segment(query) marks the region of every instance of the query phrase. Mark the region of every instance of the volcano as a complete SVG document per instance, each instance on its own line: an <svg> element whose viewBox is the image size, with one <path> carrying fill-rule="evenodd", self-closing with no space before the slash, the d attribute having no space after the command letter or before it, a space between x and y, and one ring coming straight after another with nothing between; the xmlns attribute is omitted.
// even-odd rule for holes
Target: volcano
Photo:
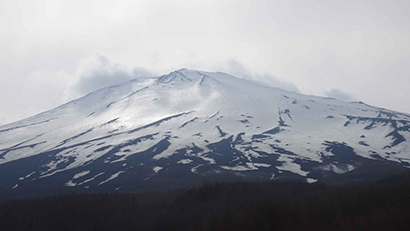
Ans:
<svg viewBox="0 0 410 231"><path fill-rule="evenodd" d="M5 198L35 196L76 191L99 192L160 191L201 184L205 181L236 180L264 181L269 180L291 180L340 184L357 184L373 182L407 170L410 165L410 115L368 105L362 102L347 102L334 99L305 95L267 86L254 81L238 78L228 74L183 69L158 77L138 78L129 82L101 89L56 108L23 120L0 127L0 194Z"/></svg>

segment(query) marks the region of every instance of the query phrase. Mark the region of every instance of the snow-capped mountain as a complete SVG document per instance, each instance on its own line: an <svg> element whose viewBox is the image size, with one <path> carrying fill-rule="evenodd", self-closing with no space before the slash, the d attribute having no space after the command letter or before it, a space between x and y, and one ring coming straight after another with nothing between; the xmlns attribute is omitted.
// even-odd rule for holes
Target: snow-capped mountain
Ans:
<svg viewBox="0 0 410 231"><path fill-rule="evenodd" d="M370 106L360 102L343 102L335 99L304 95L266 86L253 81L237 78L228 74L182 69L160 77L150 78L139 78L129 82L98 90L76 100L32 117L0 127L0 191L4 194L15 194L36 195L59 187L88 189L93 191L138 190L162 190L167 188L193 185L204 179L244 179L257 180L300 179L308 182L323 181L372 181L378 174L404 171L410 164L410 115Z"/></svg>

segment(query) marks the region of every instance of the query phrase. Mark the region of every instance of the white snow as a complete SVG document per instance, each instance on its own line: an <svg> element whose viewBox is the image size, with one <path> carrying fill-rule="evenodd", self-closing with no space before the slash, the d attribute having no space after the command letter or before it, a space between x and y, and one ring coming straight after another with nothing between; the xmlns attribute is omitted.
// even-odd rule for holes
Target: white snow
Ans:
<svg viewBox="0 0 410 231"><path fill-rule="evenodd" d="M286 161L280 166L275 167L280 170L287 171L289 171L296 174L303 176L307 176L308 172L302 170L300 165L293 162L293 159L285 156L282 156L277 160L282 161Z"/></svg>
<svg viewBox="0 0 410 231"><path fill-rule="evenodd" d="M176 163L184 164L188 164L194 162L190 159L182 159L180 160Z"/></svg>
<svg viewBox="0 0 410 231"><path fill-rule="evenodd" d="M252 166L248 166L238 165L234 167L225 166L221 166L222 169L234 171L244 171L257 170L257 168Z"/></svg>
<svg viewBox="0 0 410 231"><path fill-rule="evenodd" d="M259 163L254 163L252 164L256 167L263 167L267 168L271 166L271 164Z"/></svg>
<svg viewBox="0 0 410 231"><path fill-rule="evenodd" d="M72 187L76 186L77 184L72 182L72 180L71 180L67 182L66 182L65 186Z"/></svg>
<svg viewBox="0 0 410 231"><path fill-rule="evenodd" d="M208 164L216 164L216 161L214 159L207 157L203 155L198 155L198 157L208 162L210 163Z"/></svg>
<svg viewBox="0 0 410 231"><path fill-rule="evenodd" d="M226 166L222 166L220 167L226 170L237 171L243 171L258 170L258 167L262 167L266 168L272 166L269 164L259 163L255 163L247 162L246 165L239 165L232 167Z"/></svg>
<svg viewBox="0 0 410 231"><path fill-rule="evenodd" d="M87 180L83 182L78 184L73 182L73 180L75 180L84 176L85 176L91 172L89 171L82 171L84 172L77 173L77 174L73 176L72 180L71 180L67 182L66 182L65 186L71 187L75 187L74 186L83 184L92 180L96 178L98 176L103 174L101 174L97 175L93 178L91 180Z"/></svg>
<svg viewBox="0 0 410 231"><path fill-rule="evenodd" d="M356 168L352 165L348 164L340 165L329 164L321 167L319 167L319 168L325 171L333 171L335 173L339 174L343 174L350 171L354 170Z"/></svg>
<svg viewBox="0 0 410 231"><path fill-rule="evenodd" d="M99 185L101 185L108 182L109 181L110 181L116 178L122 173L125 171L120 171L112 175L107 179L99 183Z"/></svg>
<svg viewBox="0 0 410 231"><path fill-rule="evenodd" d="M306 178L308 184L309 183L313 183L317 182L317 180L312 178Z"/></svg>
<svg viewBox="0 0 410 231"><path fill-rule="evenodd" d="M23 177L20 177L19 180L21 181L26 179L32 176L35 172L34 170L33 172Z"/></svg>
<svg viewBox="0 0 410 231"><path fill-rule="evenodd" d="M78 173L75 175L74 175L73 179L77 179L86 175L90 173L90 171L84 171L79 173Z"/></svg>
<svg viewBox="0 0 410 231"><path fill-rule="evenodd" d="M166 138L170 144L165 151L156 154L151 160L155 161L172 156L178 150L187 149L186 157L191 159L180 159L177 164L191 164L193 158L201 158L209 164L218 164L216 160L208 156L210 143L219 142L230 137L237 138L239 133L244 141L231 146L245 155L246 163L232 166L221 166L222 169L233 171L248 171L271 167L273 163L263 163L263 155L275 155L283 162L281 166L273 166L280 170L287 171L306 177L308 172L302 170L296 160L305 160L319 163L323 162L322 155L329 156L335 155L325 150L324 141L333 141L344 142L360 156L367 158L373 158L370 153L375 152L381 158L399 163L402 161L409 162L410 142L405 142L390 148L385 148L393 142L390 134L394 129L383 122L374 123L372 129L363 129L372 123L366 120L353 119L347 124L349 115L359 118L389 118L388 114L379 113L382 111L396 114L393 118L398 121L410 121L410 115L369 106L365 104L347 102L300 94L262 85L256 82L238 78L222 73L213 73L184 69L156 78L141 78L95 91L86 96L35 116L0 127L0 165L12 161L63 148L53 159L46 163L41 173L42 178L80 167L85 167L94 161L104 157L107 152L127 142L136 141L131 145L125 146L115 154L119 159L104 159L107 164L127 160L129 156L155 148L159 141ZM340 166L336 164L323 167L340 175L354 169L353 165ZM262 134L278 126L279 119L288 126L281 126L278 134ZM75 174L73 181L91 172L88 170ZM406 140L410 140L410 131L399 131ZM199 153L190 153L194 147L193 142L197 148L204 150ZM23 180L32 176L34 172L18 179ZM163 168L158 166L152 170L157 173ZM83 184L95 179L98 175L79 184ZM285 150L294 154L284 154L279 150ZM198 165L190 170L197 173ZM182 127L185 122L196 120ZM226 135L219 133L218 126ZM76 185L69 180L68 185ZM405 126L398 122L397 127Z"/></svg>
<svg viewBox="0 0 410 231"><path fill-rule="evenodd" d="M194 173L198 173L197 169L202 166L205 166L202 164L200 164L196 166L192 168L191 167L191 172Z"/></svg>
<svg viewBox="0 0 410 231"><path fill-rule="evenodd" d="M94 180L98 177L106 173L104 172L102 172L98 174L93 177L82 182L77 185L82 185L86 183L90 182Z"/></svg>
<svg viewBox="0 0 410 231"><path fill-rule="evenodd" d="M157 166L156 165L153 169L154 172L157 173L161 170L163 169L163 167Z"/></svg>

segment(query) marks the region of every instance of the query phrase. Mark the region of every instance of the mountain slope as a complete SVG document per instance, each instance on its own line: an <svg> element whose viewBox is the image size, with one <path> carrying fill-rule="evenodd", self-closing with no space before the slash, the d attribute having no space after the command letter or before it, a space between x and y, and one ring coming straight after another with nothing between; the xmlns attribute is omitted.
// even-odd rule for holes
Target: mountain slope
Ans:
<svg viewBox="0 0 410 231"><path fill-rule="evenodd" d="M345 181L344 175L359 181L370 181L377 176L373 173L385 174L404 171L410 164L409 142L410 136L410 115L370 106L360 102L344 102L333 99L304 95L262 85L258 83L225 74L182 69L157 78L139 78L127 83L116 85L93 92L84 97L30 118L0 127L0 191L8 193L25 193L28 189L33 194L56 187L71 187L101 191L128 190L135 189L152 190L191 185L202 179L236 179L240 178L257 180L296 179L311 181Z"/></svg>

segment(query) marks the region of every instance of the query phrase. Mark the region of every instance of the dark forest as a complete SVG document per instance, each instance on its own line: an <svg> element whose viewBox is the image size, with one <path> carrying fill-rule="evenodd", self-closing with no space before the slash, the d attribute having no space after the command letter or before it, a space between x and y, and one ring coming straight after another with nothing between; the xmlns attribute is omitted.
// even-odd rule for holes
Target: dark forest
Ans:
<svg viewBox="0 0 410 231"><path fill-rule="evenodd" d="M227 182L211 183L189 189L159 193L97 194L81 194L11 201L0 204L0 230L31 230L35 231L56 230L88 230L187 230L204 231L233 230L237 231L270 230L407 230L410 225L410 174L405 174L369 185L351 186L334 186L317 183L311 184L296 182L280 182L276 181L255 183L245 182Z"/></svg>

